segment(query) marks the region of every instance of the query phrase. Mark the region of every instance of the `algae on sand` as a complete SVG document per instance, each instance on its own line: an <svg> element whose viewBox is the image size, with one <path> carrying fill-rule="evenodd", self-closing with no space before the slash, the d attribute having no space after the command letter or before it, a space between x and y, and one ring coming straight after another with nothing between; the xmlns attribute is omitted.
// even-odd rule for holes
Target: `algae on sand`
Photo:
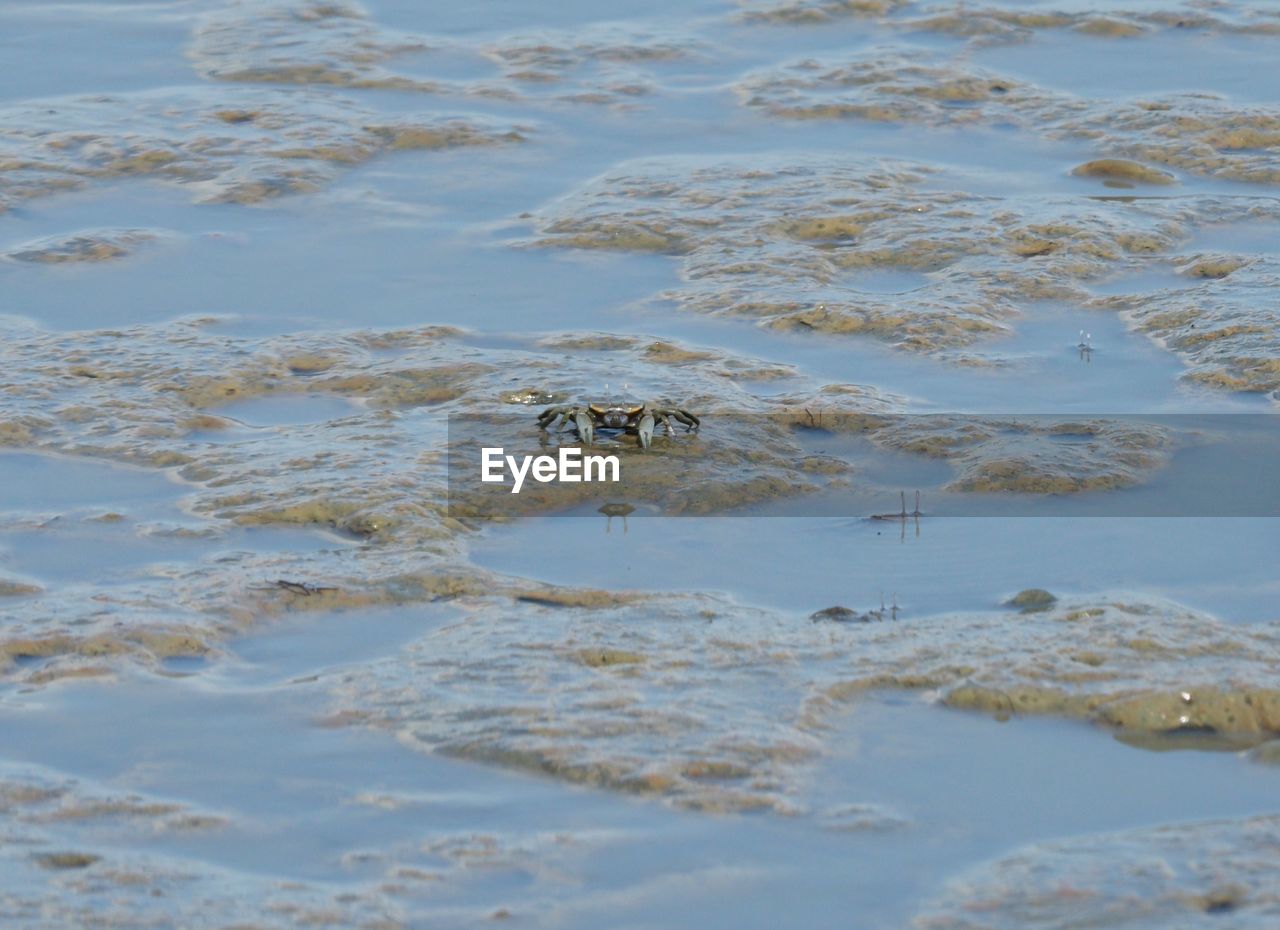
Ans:
<svg viewBox="0 0 1280 930"><path fill-rule="evenodd" d="M1018 930L1030 926L1064 926L1122 930L1145 930L1173 926L1195 930L1227 926L1241 930L1262 930L1273 926L1280 909L1280 867L1275 853L1280 844L1280 817L1268 816L1184 823L1082 836L1033 845L971 870L956 880L912 922L916 930Z"/></svg>
<svg viewBox="0 0 1280 930"><path fill-rule="evenodd" d="M540 588L497 581L465 562L466 524L485 511L449 497L447 414L470 421L517 385L544 384L535 394L582 395L624 366L644 385L679 385L691 400L763 411L768 406L732 381L733 373L760 368L750 360L664 342L656 353L652 338L627 341L608 352L567 355L560 347L476 348L450 330L307 334L249 338L220 334L206 319L59 334L8 323L0 355L14 389L0 397L0 443L170 470L191 484L184 509L210 533L220 526L307 526L341 534L347 542L306 552L236 552L214 562L183 562L120 579L106 593L88 582L11 588L3 641L45 660L37 667L7 665L5 675L28 682L35 675L74 675L136 659L152 665L180 648L204 655L227 635L278 612L409 602L498 590L514 597ZM712 507L733 507L768 494L794 493L804 473L793 461L794 446L758 453L756 435L728 433L703 456L659 456L645 458L649 484L676 503L687 475L698 477ZM361 402L354 414L339 419L209 440L209 410L229 401L300 392L327 393ZM513 443L538 444L540 434L532 412L505 421ZM529 494L526 506L535 513L564 502ZM279 578L306 586L304 595L274 583ZM699 471L699 461L719 462L718 469ZM573 591L546 596L572 600Z"/></svg>
<svg viewBox="0 0 1280 930"><path fill-rule="evenodd" d="M1280 183L1280 111L1275 106L1238 104L1218 96L1197 92L1117 101L1092 99L1041 87L999 73L941 60L931 63L916 56L877 51L822 59L802 58L746 75L737 86L742 105L787 120L851 119L941 127L1009 127L1059 141L1088 141L1104 160L1127 159L1144 167L1126 172L1130 181L1165 184L1172 180L1146 163L1222 179L1260 183Z"/></svg>
<svg viewBox="0 0 1280 930"><path fill-rule="evenodd" d="M1190 363L1184 378L1218 389L1271 394L1280 400L1280 311L1271 296L1280 285L1280 262L1268 255L1235 256L1199 256L1182 266L1187 285L1161 288L1157 291L1099 297L1090 301L1092 306L1121 313L1136 329L1152 337Z"/></svg>
<svg viewBox="0 0 1280 930"><path fill-rule="evenodd" d="M1196 365L1191 378L1230 389L1270 390L1274 367L1269 362L1280 330L1265 302L1244 285L1268 286L1276 275L1269 260L1221 257L1189 272L1187 291L1158 295L1155 302L1124 297L1098 298L1090 288L1106 278L1182 266L1188 258L1178 252L1199 227L1280 219L1275 202L1193 195L1172 200L975 195L939 186L959 182L921 166L882 160L790 155L766 158L659 158L625 162L540 212L530 244L543 247L664 253L678 261L682 281L662 297L694 312L754 319L766 328L821 336L864 335L903 349L963 361L962 348L1016 329L1027 305L1050 298L1130 315L1135 325ZM858 290L857 272L885 268L914 270L923 276L920 285L901 294L872 294ZM1161 307L1201 297L1194 314L1160 313ZM1177 339L1178 328L1199 322L1199 332Z"/></svg>
<svg viewBox="0 0 1280 930"><path fill-rule="evenodd" d="M71 234L46 237L25 242L0 254L0 258L29 263L46 264L59 264L109 261L129 256L162 238L165 234L159 230L102 228L81 230Z"/></svg>
<svg viewBox="0 0 1280 930"><path fill-rule="evenodd" d="M25 199L83 187L94 181L144 177L175 183L194 191L195 201L253 204L289 194L313 191L327 186L343 170L391 150L510 144L526 138L520 128L479 116L428 113L389 116L331 93L238 88L211 94L198 88L35 100L0 107L0 163L21 167L0 173L0 213Z"/></svg>
<svg viewBox="0 0 1280 930"><path fill-rule="evenodd" d="M381 64L398 56L427 49L432 40L422 36L400 33L376 26L362 7L354 3L317 0L287 0L270 4L235 2L203 17L195 31L189 56L201 77L232 82L277 83L430 91L442 89L436 82L417 80L387 72Z"/></svg>
<svg viewBox="0 0 1280 930"><path fill-rule="evenodd" d="M820 624L796 615L752 609L702 596L655 595L594 610L588 627L563 610L485 597L470 601L468 618L427 634L399 654L322 677L337 714L359 708L373 725L391 728L425 749L623 792L656 795L696 809L803 811L804 786L825 745L830 722L846 702L882 690L921 690L946 704L998 714L1041 714L1089 720L1127 734L1165 734L1190 728L1217 733L1235 745L1262 742L1280 732L1280 691L1271 687L1280 669L1280 632L1274 623L1241 629L1169 603L1099 598L1075 599L1041 612L1017 616L1004 612L945 615L900 623ZM713 782L691 775L710 767L735 774Z"/></svg>
<svg viewBox="0 0 1280 930"><path fill-rule="evenodd" d="M755 23L787 25L819 25L847 18L872 18L882 27L904 33L933 32L963 38L975 44L1025 42L1048 30L1071 29L1081 34L1104 39L1129 39L1163 30L1259 35L1280 35L1280 24L1256 5L1232 0L1218 0L1210 5L1190 0L1164 0L1159 4L1077 4L1063 8L1027 9L1025 4L1003 0L987 0L983 3L913 4L906 0L743 0L742 20Z"/></svg>
<svg viewBox="0 0 1280 930"><path fill-rule="evenodd" d="M42 666L6 669L15 678L89 674L135 658L151 665L170 655L207 655L227 635L273 614L493 594L515 598L543 588L496 579L466 562L466 540L479 519L551 512L595 499L591 485L537 486L517 496L449 474L483 439L536 453L544 442L573 442L572 435L542 434L532 411L496 416L495 401L508 395L591 398L593 388L625 369L649 398L665 395L706 415L703 433L660 440L660 454L641 453L632 442L617 445L634 486L665 512L727 513L760 502L783 501L858 477L850 461L806 454L800 435L815 413L829 429L864 434L879 448L945 459L958 465L957 491L1002 489L1058 494L1139 483L1163 464L1170 438L1164 429L1098 419L1067 424L1088 442L1057 443L1060 427L1010 418L907 417L899 414L901 400L857 385L827 385L809 393L771 397L755 394L738 381L739 374L774 370L764 363L714 350L636 336L566 352L574 337L550 337L509 348L477 347L456 331L428 326L419 331L308 333L252 338L220 334L203 319L100 332L53 333L14 325L0 349L0 359L18 391L0 396L0 422L23 425L0 440L21 447L170 469L191 484L184 509L213 533L219 525L311 527L340 534L346 543L308 552L240 552L216 562L176 563L160 573L123 578L106 593L87 583L60 584L6 600L12 617L4 641L39 645ZM300 392L330 394L360 403L350 416L278 430L257 430L210 441L208 412L227 401ZM581 603L581 591L536 595L564 603Z"/></svg>
<svg viewBox="0 0 1280 930"><path fill-rule="evenodd" d="M534 106L549 102L626 106L630 100L650 94L655 86L641 65L693 56L698 44L687 34L612 24L568 31L541 30L472 40L399 31L378 25L361 5L310 0L280 0L266 3L236 3L204 16L195 30L189 56L201 77L228 82L328 86L368 90L387 90L484 99ZM441 52L497 65L497 74L465 80L418 76L392 67L395 60L414 55L425 56L425 67L430 72L433 55Z"/></svg>

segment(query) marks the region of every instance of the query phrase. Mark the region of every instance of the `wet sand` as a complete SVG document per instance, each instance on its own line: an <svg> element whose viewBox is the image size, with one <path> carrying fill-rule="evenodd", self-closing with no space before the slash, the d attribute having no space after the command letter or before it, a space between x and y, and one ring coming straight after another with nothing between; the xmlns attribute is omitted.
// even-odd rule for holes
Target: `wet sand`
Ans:
<svg viewBox="0 0 1280 930"><path fill-rule="evenodd" d="M200 1L196 3L8 5L0 17L0 735L0 923L11 927L146 926L676 926L949 928L1270 926L1275 917L1280 656L1275 479L1280 203L1279 19L1266 3L927 4L895 0L760 0L619 7L511 3L429 11L412 2ZM630 436L600 438L624 462L634 499L586 487L483 495L457 471L485 441L528 452L575 445L572 430L542 436L533 418L546 405L608 398L663 402L699 413L704 427L638 449ZM919 489L922 515L894 520L899 492Z"/></svg>

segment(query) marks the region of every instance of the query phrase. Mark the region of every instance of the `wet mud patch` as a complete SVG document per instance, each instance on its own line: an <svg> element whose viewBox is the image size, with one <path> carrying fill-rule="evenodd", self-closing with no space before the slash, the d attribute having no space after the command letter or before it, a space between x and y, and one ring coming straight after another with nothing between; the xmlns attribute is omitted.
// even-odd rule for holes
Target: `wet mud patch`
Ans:
<svg viewBox="0 0 1280 930"><path fill-rule="evenodd" d="M950 883L948 890L912 923L919 930L999 930L1016 927L1064 925L1106 928L1171 926L1193 928L1227 926L1249 929L1270 926L1280 908L1280 875L1277 870L1275 851L1280 841L1280 820L1273 815L1239 819L1184 823L1085 836L1034 845L978 868Z"/></svg>
<svg viewBox="0 0 1280 930"><path fill-rule="evenodd" d="M1174 176L1166 172L1126 159L1098 159L1076 166L1071 173L1081 177L1100 178L1111 187L1131 187L1137 184L1171 185L1177 182Z"/></svg>
<svg viewBox="0 0 1280 930"><path fill-rule="evenodd" d="M1169 431L1157 425L1121 421L1042 419L1001 419L910 423L907 429L888 429L875 438L889 447L946 459L958 469L957 477L946 485L946 490L981 493L1004 492L1057 495L1129 487L1140 483L1166 464L1171 438Z"/></svg>
<svg viewBox="0 0 1280 930"><path fill-rule="evenodd" d="M144 533L158 542L236 525L278 534L280 528L319 529L341 537L337 544L298 546L272 536L267 545L236 546L245 530L224 533L230 550L199 560L177 558L112 576L106 589L82 579L61 580L34 597L14 596L3 638L23 655L39 655L40 665L6 663L6 677L20 683L54 663L69 674L140 658L151 667L177 655L207 656L227 634L280 613L426 601L490 593L570 606L617 603L618 596L495 579L465 562L467 523L482 513L461 503L450 513L447 417L482 422L507 399L582 396L626 369L638 391L673 392L703 410L719 406L763 410L768 406L735 383L732 373L762 368L750 360L654 339L637 339L608 351L566 351L565 345L505 349L471 346L454 331L439 329L239 337L221 333L206 319L112 331L58 334L27 327L12 327L0 350L14 389L0 397L0 423L24 424L5 439L15 447L171 471L187 482L183 520L168 514L150 526L96 498L93 483L80 505L114 513L114 522L78 527L93 536ZM760 436L730 431L706 449L724 466L713 476L700 476L705 509L729 508L747 500L798 493L794 478L805 471L776 450L759 451ZM346 415L228 433L228 420L215 411L302 397L321 406L343 403ZM656 486L673 495L698 467L692 444L673 442L644 459ZM31 539L50 518L74 531L65 503L50 499L42 512L19 517L15 540ZM540 442L534 410L511 422L513 447ZM172 633L192 646L185 652L136 641L149 631ZM530 494L528 506L535 513L551 504ZM19 564L35 564L35 551L23 552Z"/></svg>
<svg viewBox="0 0 1280 930"><path fill-rule="evenodd" d="M1058 141L1088 140L1107 161L1122 158L1145 166L1139 171L1130 170L1128 181L1166 185L1175 179L1159 169L1168 167L1196 175L1258 183L1280 181L1280 111L1273 107L1239 105L1213 94L1177 94L1116 101L1091 99L1048 89L991 71L941 60L934 63L921 62L921 56L875 51L850 57L801 59L744 76L737 86L742 105L787 120L853 119L941 127L1013 128Z"/></svg>
<svg viewBox="0 0 1280 930"><path fill-rule="evenodd" d="M984 302L954 290L961 283L945 276L906 295L864 294L842 285L843 274L871 268L942 272L980 248L976 239L960 238L959 217L972 226L971 199L961 195L932 195L916 189L928 170L899 163L831 161L815 157L771 160L660 159L626 163L543 212L533 244L562 248L655 252L678 257L684 283L678 291L662 296L696 312L747 317L777 329L865 335L924 352L964 344L1001 329L1015 310L1007 299ZM949 217L957 223L954 240L939 225Z"/></svg>
<svg viewBox="0 0 1280 930"><path fill-rule="evenodd" d="M178 184L192 191L196 202L256 204L281 196L318 190L328 185L341 171L390 151L507 144L523 141L526 130L477 116L432 113L386 115L330 93L225 88L214 95L197 90L172 90L33 101L0 108L0 210L26 199L80 188L96 181L142 177Z"/></svg>
<svg viewBox="0 0 1280 930"><path fill-rule="evenodd" d="M275 928L322 925L398 927L402 904L372 885L337 891L320 883L288 882L205 864L182 855L168 855L139 848L94 846L95 851L57 845L45 838L95 832L62 828L53 833L7 829L14 842L6 843L0 856L5 865L5 878L0 883L0 918L15 925L76 928L90 925L121 928L180 924L195 928L219 928L233 925Z"/></svg>
<svg viewBox="0 0 1280 930"><path fill-rule="evenodd" d="M688 33L677 29L643 28L627 24L610 24L578 29L571 32L545 31L507 36L483 48L483 54L497 64L507 81L520 89L520 94L536 99L552 99L567 102L627 107L659 90L654 69L669 63L705 58L709 51Z"/></svg>
<svg viewBox="0 0 1280 930"><path fill-rule="evenodd" d="M236 2L204 17L197 27L188 53L198 74L207 79L252 83L282 83L429 91L442 89L438 84L391 73L382 64L401 55L427 50L437 40L385 29L372 23L364 7L356 3L304 0L300 2Z"/></svg>
<svg viewBox="0 0 1280 930"><path fill-rule="evenodd" d="M473 41L392 30L377 24L360 4L289 0L273 3L238 3L206 16L197 28L188 54L200 76L218 81L395 90L533 104L552 102L624 106L653 92L652 66L695 56L699 44L687 33L619 24L592 26L561 32L547 30ZM431 76L433 53L441 53L482 65L496 66L496 73L466 80Z"/></svg>
<svg viewBox="0 0 1280 930"><path fill-rule="evenodd" d="M609 492L590 484L531 485L517 496L500 486L456 482L459 457L496 443L514 455L579 444L572 430L541 431L529 402L562 397L590 403L598 387L624 376L635 396L692 410L704 419L700 432L658 436L651 451L640 451L633 435L602 435L598 451L618 453L632 483L669 513L729 513L850 484L885 490L855 462L807 449L810 431L867 438L874 449L946 462L956 470L956 492L1003 490L1057 494L1138 484L1163 464L1167 434L1120 422L1090 421L1046 426L1012 418L917 418L900 416L901 400L858 385L828 385L809 393L770 398L752 394L736 378L768 369L764 362L655 338L568 336L511 348L474 345L453 330L300 334L254 338L222 334L205 319L112 331L59 334L14 327L0 352L16 390L0 400L0 420L33 424L11 440L24 448L169 470L187 482L186 520L141 527L154 542L233 525L278 533L289 526L334 534L334 543L302 545L272 536L260 545L227 532L227 550L200 560L168 559L113 576L105 591L88 581L51 579L38 597L15 597L4 641L35 643L60 672L79 674L138 658L153 668L176 656L209 656L227 634L279 614L494 595L567 609L642 601L643 592L600 592L499 579L468 564L467 541L481 520L565 511ZM323 407L341 402L344 416L306 419L226 435L219 409L300 398ZM116 523L84 526L92 537L137 531L118 509ZM39 667L10 663L6 675L19 683L55 670L44 661ZM159 644L139 642L140 631L154 631Z"/></svg>
<svg viewBox="0 0 1280 930"><path fill-rule="evenodd" d="M1262 10L1240 3L1216 3L1211 10L1193 2L1165 2L1158 8L1101 3L1091 9L1027 10L1006 4L994 4L951 10L940 8L921 12L895 21L893 25L909 31L935 32L962 38L981 44L1028 41L1047 31L1069 29L1079 34L1104 39L1131 39L1164 31L1219 34L1246 33L1253 35L1280 34L1278 24Z"/></svg>
<svg viewBox="0 0 1280 930"><path fill-rule="evenodd" d="M1132 295L1120 294L1094 299L1093 306L1122 313L1130 325L1183 358L1190 366L1184 378L1219 389L1270 394L1273 401L1280 398L1280 320L1274 302L1268 298L1280 285L1280 262L1267 255L1238 256L1202 254L1181 261L1177 270L1186 282L1185 286L1167 287Z"/></svg>
<svg viewBox="0 0 1280 930"><path fill-rule="evenodd" d="M110 261L127 257L157 243L169 234L163 231L140 229L89 229L66 235L45 237L20 244L0 254L0 258L18 262L44 264L93 263Z"/></svg>
<svg viewBox="0 0 1280 930"><path fill-rule="evenodd" d="M118 844L141 839L147 843L218 832L230 826L226 816L171 800L113 788L40 766L0 762L0 832L6 841L0 845L0 859L6 863L0 883L0 918L16 923L49 926L78 926L89 920L106 926L135 926L144 909L158 914L168 894L189 889L193 865L173 858L157 869L152 864L165 858L121 850ZM122 900L131 898L138 910L125 906Z"/></svg>
<svg viewBox="0 0 1280 930"><path fill-rule="evenodd" d="M113 832L126 833L137 830L149 833L162 833L217 829L227 825L227 820L216 812L194 809L182 803L119 790L85 779L74 778L45 767L0 762L0 815L12 825L54 829L63 824L87 833L108 836ZM83 868L101 857L93 856L90 861L49 863L50 868Z"/></svg>
<svg viewBox="0 0 1280 930"><path fill-rule="evenodd" d="M1268 262L1207 255L1191 260L1179 253L1199 227L1257 221L1276 212L1272 203L1222 197L1144 198L1000 197L937 189L949 180L924 167L888 161L791 156L752 160L687 158L650 159L625 163L540 212L531 246L660 253L679 263L681 287L657 296L691 312L754 319L765 329L829 337L856 336L966 364L994 364L964 349L1015 330L1032 303L1063 300L1101 310L1126 310L1124 300L1099 301L1090 288L1109 277L1182 267L1190 282L1222 280L1223 305L1203 310L1213 321L1248 315L1252 328L1230 332L1258 347L1257 370L1266 373L1264 354L1277 331L1265 310L1244 310L1257 296L1232 284L1258 274L1259 287L1272 276ZM911 273L917 285L903 291L872 293L860 286L860 274Z"/></svg>
<svg viewBox="0 0 1280 930"><path fill-rule="evenodd" d="M904 0L744 0L741 18L754 23L788 25L822 25L848 18L874 19L880 26L902 32L931 32L966 39L973 43L1025 42L1046 31L1069 29L1084 35L1108 39L1128 39L1163 30L1218 34L1223 33L1280 34L1280 26L1268 12L1240 2L1215 3L1211 9L1190 0L1167 0L1157 8L1100 3L1079 8L1030 10L1009 3L963 4L919 4Z"/></svg>
<svg viewBox="0 0 1280 930"><path fill-rule="evenodd" d="M345 400L321 394L295 394L252 398L217 408L218 415L256 428L299 425L325 422L360 413L362 408ZM291 370L297 372L297 368L291 364Z"/></svg>
<svg viewBox="0 0 1280 930"><path fill-rule="evenodd" d="M476 601L468 618L434 631L394 656L338 672L321 682L334 696L336 714L360 710L368 724L389 728L424 749L620 792L660 796L693 809L801 811L804 786L824 746L833 718L851 699L896 688L923 692L947 705L1003 714L1053 715L1093 721L1130 737L1166 735L1192 729L1217 734L1232 746L1265 741L1280 729L1280 693L1270 686L1280 665L1280 641L1273 623L1243 630L1167 603L1098 599L1065 601L1038 613L955 614L903 622L820 623L803 616L757 610L707 597L653 596L634 603L592 611L588 627L576 613L539 606Z"/></svg>
<svg viewBox="0 0 1280 930"><path fill-rule="evenodd" d="M202 928L332 926L375 928L477 927L498 914L535 921L585 897L583 887L605 855L620 862L606 867L624 886L642 889L652 874L672 871L670 863L647 857L639 877L623 865L653 843L655 820L668 815L498 773L417 757L377 734L306 731L295 714L316 707L314 689L299 681L241 692L152 679L112 691L108 702L97 687L35 699L6 720L20 736L15 752L31 761L0 764L0 858L0 915L22 925L53 927L174 925ZM248 752L255 765L226 768L227 755ZM191 720L219 720L192 739ZM609 902L615 887L585 894ZM118 726L120 719L146 720L143 727ZM512 804L524 812L513 822Z"/></svg>
<svg viewBox="0 0 1280 930"><path fill-rule="evenodd" d="M880 17L909 4L910 0L780 0L748 0L742 4L744 9L740 17L747 22L785 24L819 24L847 17Z"/></svg>
<svg viewBox="0 0 1280 930"><path fill-rule="evenodd" d="M1038 112L1056 100L1051 92L992 71L955 65L943 60L936 64L921 63L921 56L880 52L849 58L806 58L745 75L736 85L741 104L783 119L800 120L853 118L890 123L913 123L934 126L963 125L987 125Z"/></svg>
<svg viewBox="0 0 1280 930"><path fill-rule="evenodd" d="M711 398L694 398L692 405L704 419L698 430L656 428L651 451L643 451L634 435L601 430L590 448L581 443L575 426L562 418L587 405L562 405L546 431L529 436L527 418L476 413L450 418L449 515L465 522L551 514L581 514L585 504L605 515L624 516L641 507L651 514L684 515L784 513L807 495L818 494L845 516L868 516L871 502L896 495L910 475L925 477L924 487L950 495L977 495L979 512L987 495L1016 495L1030 507L1037 498L1110 491L1146 484L1167 465L1178 442L1196 437L1190 423L1122 418L932 416L896 414L892 399L856 385L828 385L811 394L776 397L755 405L757 412L718 409ZM506 456L609 455L617 459L616 473L603 487L596 481L542 483L526 478L517 494L512 477L483 481L495 444Z"/></svg>

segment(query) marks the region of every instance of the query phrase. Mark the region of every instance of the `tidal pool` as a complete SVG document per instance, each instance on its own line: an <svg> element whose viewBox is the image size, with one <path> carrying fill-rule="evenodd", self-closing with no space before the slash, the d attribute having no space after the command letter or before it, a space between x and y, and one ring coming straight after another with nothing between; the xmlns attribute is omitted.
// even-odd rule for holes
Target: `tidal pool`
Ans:
<svg viewBox="0 0 1280 930"><path fill-rule="evenodd" d="M1263 0L964 4L907 0L704 0L698 3L433 6L399 0L200 0L126 5L91 1L0 7L0 860L0 925L19 927L460 927L507 920L537 927L864 926L888 930L1273 925L1280 653L1275 415L1280 397L1280 108L1276 107L1280 16ZM573 430L539 431L543 407L610 398L692 409L704 425L637 450L632 436L602 435L647 498L576 491L483 497L461 478L472 445L532 453L577 442Z"/></svg>

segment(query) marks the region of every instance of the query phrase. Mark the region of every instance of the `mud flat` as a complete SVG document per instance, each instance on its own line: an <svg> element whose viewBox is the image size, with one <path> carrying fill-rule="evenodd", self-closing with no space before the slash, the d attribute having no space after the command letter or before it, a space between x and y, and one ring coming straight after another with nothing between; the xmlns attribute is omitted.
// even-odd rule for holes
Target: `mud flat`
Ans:
<svg viewBox="0 0 1280 930"><path fill-rule="evenodd" d="M1079 34L1106 39L1134 38L1159 30L1182 30L1223 34L1243 32L1266 35L1280 34L1274 14L1247 3L1220 3L1208 11L1196 2L1164 2L1157 8L1106 2L1058 10L1028 10L1006 3L986 3L977 5L919 4L906 0L744 0L742 17L747 21L764 24L823 25L849 18L873 19L879 25L908 32L936 32L979 42L1025 42L1044 32L1069 29Z"/></svg>
<svg viewBox="0 0 1280 930"><path fill-rule="evenodd" d="M1226 921L1236 928L1267 927L1280 910L1276 894L1275 853L1280 825L1274 815L1230 820L1180 824L1083 837L1033 846L981 867L954 881L946 894L913 923L920 929L1015 927L1063 920L1100 927L1162 926L1172 921L1184 927L1212 927Z"/></svg>
<svg viewBox="0 0 1280 930"><path fill-rule="evenodd" d="M1051 715L1090 720L1135 740L1177 739L1187 733L1231 747L1265 742L1280 728L1280 695L1272 687L1280 648L1274 623L1236 628L1174 605L1087 598L1040 612L950 615L899 623L834 623L736 606L711 598L654 596L631 603L594 607L588 628L563 604L476 605L476 613L411 645L399 656L335 676L335 716L390 727L426 749L630 793L661 795L702 810L767 809L794 811L806 773L824 752L824 738L836 710L858 696L890 688L922 691L944 704L1001 715Z"/></svg>
<svg viewBox="0 0 1280 930"><path fill-rule="evenodd" d="M396 149L431 149L467 145L491 145L523 141L519 129L464 115L382 116L354 101L323 94L300 94L247 89L211 95L199 88L88 97L55 98L9 105L0 111L0 158L9 168L0 179L0 210L11 209L19 202L114 179L149 177L185 186L197 202L253 204L292 193L311 192L328 185L340 171Z"/></svg>
<svg viewBox="0 0 1280 930"><path fill-rule="evenodd" d="M1088 140L1104 159L1126 158L1135 164L1112 181L1168 185L1176 179L1161 167L1230 180L1269 184L1280 180L1277 139L1280 115L1274 107L1239 105L1220 96L1208 94L1165 95L1121 102L1091 99L1047 89L994 72L960 66L944 59L933 65L920 63L919 56L871 54L832 59L805 59L745 77L739 91L743 104L789 120L856 119L937 127L962 125L1013 128L1063 140Z"/></svg>
<svg viewBox="0 0 1280 930"><path fill-rule="evenodd" d="M677 401L713 417L709 431L661 438L661 454L642 454L629 436L615 448L627 461L628 487L672 513L725 513L851 483L875 488L848 458L805 453L805 430L864 436L880 451L943 461L956 470L953 493L1005 491L1066 494L1142 484L1164 467L1172 432L1158 425L1100 419L1050 424L1006 418L897 417L894 398L858 385L828 385L806 394L769 397L747 391L737 379L759 380L780 370L760 361L657 339L586 340L583 352L566 354L567 337L503 349L473 345L463 333L445 327L250 338L219 333L207 319L125 329L58 334L12 326L5 348L14 390L0 405L0 428L9 446L166 471L188 490L182 507L198 524L184 527L181 519L143 529L148 538L218 535L208 520L224 527L311 530L335 535L338 543L273 553L256 546L219 565L181 563L122 579L109 602L73 583L18 602L5 634L9 654L61 657L76 667L104 656L206 654L225 633L280 611L419 601L492 591L523 598L541 587L479 573L466 560L466 541L481 520L560 511L599 496L596 487L541 485L519 496L485 491L461 462L483 442L505 442L511 450L537 453L545 442L574 443L573 434L543 434L536 425L537 400L584 396L623 365L639 379L631 394L678 379L683 389ZM580 589L538 595L551 603L612 605L635 597L598 592L585 583ZM300 412L256 427L233 417L269 400ZM69 523L55 501L50 512L18 521L23 532Z"/></svg>
<svg viewBox="0 0 1280 930"><path fill-rule="evenodd" d="M857 0L561 8L201 0L178 8L3 7L0 28L18 57L0 112L0 660L0 919L22 926L478 926L834 926L917 927L1263 925L1272 918L1280 664L1267 426L1151 415L1272 410L1276 401L1277 114L1271 60L1280 18L1264 3L1076 3L1065 9ZM629 434L598 436L635 482L624 497L581 487L483 495L457 472L483 446L529 455L578 447L573 429L538 429L540 409L605 400L673 405L703 418L643 451Z"/></svg>
<svg viewBox="0 0 1280 930"><path fill-rule="evenodd" d="M1221 389L1269 394L1274 401L1280 382L1280 346L1274 308L1262 295L1273 292L1280 280L1276 263L1269 255L1193 255L1175 270L1188 281L1186 286L1165 288L1139 296L1116 295L1097 299L1094 304L1107 309L1118 309L1138 330L1147 333L1191 363L1186 377ZM1222 282L1233 278L1229 287Z"/></svg>
<svg viewBox="0 0 1280 930"><path fill-rule="evenodd" d="M286 2L233 4L201 18L188 54L198 74L207 79L227 82L341 87L353 89L401 91L541 106L549 103L624 106L655 91L657 85L642 67L695 56L701 44L688 31L610 22L566 31L543 30L470 40L391 29L381 25L358 3ZM442 62L466 62L467 79L440 75Z"/></svg>
<svg viewBox="0 0 1280 930"><path fill-rule="evenodd" d="M1229 288L1240 304L1212 300L1213 282L1244 269L1262 284L1271 279L1265 260L1228 256L1186 258L1177 254L1200 224L1257 221L1273 212L1268 203L1209 198L1031 201L935 191L941 180L924 166L795 156L781 161L665 159L623 165L543 212L534 244L574 249L654 252L678 258L683 284L663 297L690 311L750 318L771 329L831 336L869 336L903 349L936 354L964 364L987 365L963 349L1016 328L1028 303L1050 299L1078 300L1105 310L1129 307L1120 298L1094 300L1088 289L1091 282L1140 270L1183 268L1188 280L1187 291L1164 298L1195 304L1184 312L1182 326L1200 325L1198 338L1169 339L1160 323L1171 315L1146 310L1135 324L1196 364L1189 377L1229 389L1268 390L1266 355L1276 341L1276 325L1245 289ZM923 275L919 285L897 295L860 292L854 273L868 270L909 270ZM1256 361L1239 360L1241 351L1255 353Z"/></svg>

